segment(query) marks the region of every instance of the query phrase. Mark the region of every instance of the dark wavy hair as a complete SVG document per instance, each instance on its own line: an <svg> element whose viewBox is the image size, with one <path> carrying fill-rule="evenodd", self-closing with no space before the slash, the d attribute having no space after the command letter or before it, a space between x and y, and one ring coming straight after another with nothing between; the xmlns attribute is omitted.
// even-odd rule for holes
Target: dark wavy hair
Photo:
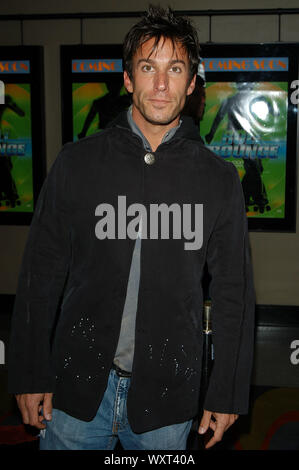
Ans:
<svg viewBox="0 0 299 470"><path fill-rule="evenodd" d="M155 38L155 40L152 52L156 49L161 38L171 40L174 48L177 42L187 51L189 62L190 81L197 72L199 63L200 49L196 30L188 18L177 15L170 8L164 9L159 6L150 5L146 13L139 22L134 25L128 32L124 40L123 47L123 69L126 70L131 80L133 78L132 69L132 64L133 58L138 48L143 44L150 39Z"/></svg>

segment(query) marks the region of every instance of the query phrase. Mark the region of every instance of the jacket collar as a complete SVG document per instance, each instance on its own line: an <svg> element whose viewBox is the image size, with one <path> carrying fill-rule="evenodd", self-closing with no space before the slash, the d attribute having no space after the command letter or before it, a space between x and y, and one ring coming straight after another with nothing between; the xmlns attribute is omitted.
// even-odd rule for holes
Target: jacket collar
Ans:
<svg viewBox="0 0 299 470"><path fill-rule="evenodd" d="M188 116L181 116L181 124L175 133L172 139L182 138L199 141L203 144L203 141L199 134L199 130L194 123L193 119ZM106 128L110 128L115 127L124 128L130 131L132 131L131 127L128 121L127 114L127 110L123 110Z"/></svg>

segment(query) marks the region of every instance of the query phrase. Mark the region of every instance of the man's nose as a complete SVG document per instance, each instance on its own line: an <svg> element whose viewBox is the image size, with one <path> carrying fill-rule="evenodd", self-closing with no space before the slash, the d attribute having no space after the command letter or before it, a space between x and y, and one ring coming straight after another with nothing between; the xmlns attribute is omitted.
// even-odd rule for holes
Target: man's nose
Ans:
<svg viewBox="0 0 299 470"><path fill-rule="evenodd" d="M155 83L154 85L156 90L159 91L166 91L168 88L168 76L166 72L157 72L155 76Z"/></svg>

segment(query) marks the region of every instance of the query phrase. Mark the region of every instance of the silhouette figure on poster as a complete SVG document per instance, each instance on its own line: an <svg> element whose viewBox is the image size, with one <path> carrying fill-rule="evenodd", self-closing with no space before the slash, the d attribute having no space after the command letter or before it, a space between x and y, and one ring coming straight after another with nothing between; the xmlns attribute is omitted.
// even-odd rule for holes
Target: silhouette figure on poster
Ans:
<svg viewBox="0 0 299 470"><path fill-rule="evenodd" d="M235 141L239 142L240 136L240 130L250 134L252 139L256 139L256 136L252 135L254 133L249 120L251 110L254 104L258 103L262 103L267 106L267 111L273 115L274 111L271 103L265 100L263 96L255 97L253 99L251 91L256 84L244 82L236 84L238 92L232 96L230 96L223 101L216 115L210 131L205 137L206 142L209 144L212 140L219 125L223 118L227 115L228 121L227 131L229 131ZM266 208L267 212L271 209L262 176L263 171L263 167L261 159L257 157L248 157L243 159L245 173L242 179L242 183L247 213L249 210L249 206L254 206L254 211L258 211L263 214Z"/></svg>
<svg viewBox="0 0 299 470"><path fill-rule="evenodd" d="M206 93L205 92L205 83L203 79L200 75L197 75L196 80L195 88L191 95L187 96L185 105L181 114L192 117L195 123L200 131L200 122L202 119L204 114L205 106Z"/></svg>
<svg viewBox="0 0 299 470"><path fill-rule="evenodd" d="M86 136L88 130L94 118L98 114L99 120L98 129L103 129L123 110L129 107L131 103L130 95L126 94L120 96L120 92L123 85L123 77L122 77L109 81L108 86L108 92L105 96L98 98L93 101L89 112L85 120L82 130L78 135L79 139Z"/></svg>
<svg viewBox="0 0 299 470"><path fill-rule="evenodd" d="M1 151L0 158L0 205L2 205L5 200L4 205L10 206L13 208L17 205L21 204L14 179L13 178L12 173L13 165L11 159L11 155L2 155ZM0 104L0 129L1 141L4 142L8 137L7 131L3 130L2 124L3 122L3 115L7 108L16 113L19 116L24 117L25 113L15 102L10 95L5 95L5 104Z"/></svg>

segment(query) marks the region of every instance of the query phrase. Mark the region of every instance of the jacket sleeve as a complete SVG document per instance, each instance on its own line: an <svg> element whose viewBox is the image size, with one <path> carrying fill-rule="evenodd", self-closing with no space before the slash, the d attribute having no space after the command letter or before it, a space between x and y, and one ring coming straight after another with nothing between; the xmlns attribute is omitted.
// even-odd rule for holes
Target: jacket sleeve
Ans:
<svg viewBox="0 0 299 470"><path fill-rule="evenodd" d="M67 205L68 189L68 180L65 159L66 147L70 144L66 144L59 153L46 178L39 195L32 220L23 256L18 282L11 324L8 360L8 392L13 393L40 393L53 391L55 376L51 366L50 354L51 334L54 326L60 298L67 274L70 255L69 212Z"/></svg>
<svg viewBox="0 0 299 470"><path fill-rule="evenodd" d="M211 277L210 289L211 307L212 337L214 352L214 360L204 405L204 409L214 412L244 414L248 413L250 383L253 360L255 297L251 262L250 258L247 221L242 187L238 173L234 165L229 164L230 176L226 186L227 194L220 214L216 223L208 245L207 260L208 267Z"/></svg>

